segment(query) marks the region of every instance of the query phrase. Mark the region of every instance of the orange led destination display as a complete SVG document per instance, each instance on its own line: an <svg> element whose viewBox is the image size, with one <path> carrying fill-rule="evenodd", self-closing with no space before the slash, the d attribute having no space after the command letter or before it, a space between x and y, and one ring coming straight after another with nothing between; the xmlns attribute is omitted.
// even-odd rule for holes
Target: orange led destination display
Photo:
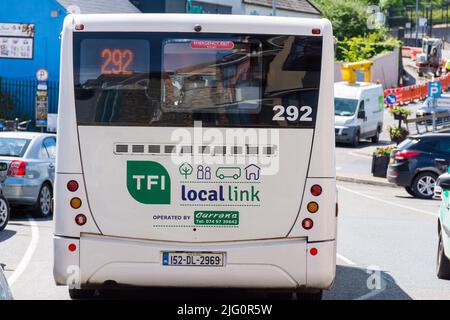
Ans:
<svg viewBox="0 0 450 320"><path fill-rule="evenodd" d="M101 51L102 64L101 67L101 73L105 75L132 75L134 71L130 68L134 60L134 54L132 50L128 49L118 49L106 48Z"/></svg>

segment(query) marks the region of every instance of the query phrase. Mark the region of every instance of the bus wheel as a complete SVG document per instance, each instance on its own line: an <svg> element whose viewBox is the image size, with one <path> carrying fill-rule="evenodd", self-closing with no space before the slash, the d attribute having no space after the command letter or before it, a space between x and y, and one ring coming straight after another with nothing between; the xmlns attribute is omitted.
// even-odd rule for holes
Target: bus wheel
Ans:
<svg viewBox="0 0 450 320"><path fill-rule="evenodd" d="M317 300L322 300L322 290L321 290L317 292L307 292L301 293L303 292L298 292L296 293L297 297L297 300L304 300L308 301Z"/></svg>
<svg viewBox="0 0 450 320"><path fill-rule="evenodd" d="M439 232L439 240L438 244L437 261L436 270L437 276L439 279L450 280L450 261L445 255L442 236L441 232Z"/></svg>
<svg viewBox="0 0 450 320"><path fill-rule="evenodd" d="M95 290L85 289L69 289L69 295L72 300L85 300L92 299L95 295Z"/></svg>

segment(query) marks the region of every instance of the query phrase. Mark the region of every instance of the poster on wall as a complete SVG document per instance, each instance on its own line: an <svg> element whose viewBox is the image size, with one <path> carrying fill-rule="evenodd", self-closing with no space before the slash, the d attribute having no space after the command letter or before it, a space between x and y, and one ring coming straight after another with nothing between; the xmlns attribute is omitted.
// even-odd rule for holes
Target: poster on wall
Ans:
<svg viewBox="0 0 450 320"><path fill-rule="evenodd" d="M33 59L34 43L35 28L34 24L1 23L0 24L0 58L23 59Z"/></svg>
<svg viewBox="0 0 450 320"><path fill-rule="evenodd" d="M34 24L30 24L8 23L1 23L0 21L0 36L22 37L34 38L35 29L35 25Z"/></svg>
<svg viewBox="0 0 450 320"><path fill-rule="evenodd" d="M47 127L48 105L48 92L46 91L37 91L36 94L36 108L35 112L36 116L35 122L36 120L36 127L40 127L42 128Z"/></svg>
<svg viewBox="0 0 450 320"><path fill-rule="evenodd" d="M28 59L33 59L33 39L31 38L2 37L0 35L0 58L5 58Z"/></svg>

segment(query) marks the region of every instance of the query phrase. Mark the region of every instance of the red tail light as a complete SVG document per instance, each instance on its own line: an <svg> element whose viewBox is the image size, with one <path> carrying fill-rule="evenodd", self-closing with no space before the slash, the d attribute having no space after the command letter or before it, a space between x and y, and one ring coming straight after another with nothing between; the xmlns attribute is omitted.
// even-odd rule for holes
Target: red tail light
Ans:
<svg viewBox="0 0 450 320"><path fill-rule="evenodd" d="M26 174L26 168L27 162L16 160L15 160L11 162L11 163L7 174L10 176L25 176Z"/></svg>
<svg viewBox="0 0 450 320"><path fill-rule="evenodd" d="M310 191L313 196L317 196L321 195L322 191L322 187L321 186L316 184L312 186Z"/></svg>
<svg viewBox="0 0 450 320"><path fill-rule="evenodd" d="M67 183L67 187L69 191L73 192L77 191L79 186L77 182L78 181L72 180Z"/></svg>
<svg viewBox="0 0 450 320"><path fill-rule="evenodd" d="M420 152L414 151L402 151L400 152L399 152L395 155L395 159L398 160L402 160L412 158L417 156L420 155Z"/></svg>

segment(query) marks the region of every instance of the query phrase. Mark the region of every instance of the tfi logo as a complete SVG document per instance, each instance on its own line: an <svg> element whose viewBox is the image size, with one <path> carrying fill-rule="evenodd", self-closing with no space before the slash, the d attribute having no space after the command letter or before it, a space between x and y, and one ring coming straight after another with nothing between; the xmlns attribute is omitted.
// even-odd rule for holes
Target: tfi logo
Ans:
<svg viewBox="0 0 450 320"><path fill-rule="evenodd" d="M171 184L170 177L166 169L159 163L151 161L127 161L127 188L131 196L140 203L147 204L170 204L171 196Z"/></svg>

